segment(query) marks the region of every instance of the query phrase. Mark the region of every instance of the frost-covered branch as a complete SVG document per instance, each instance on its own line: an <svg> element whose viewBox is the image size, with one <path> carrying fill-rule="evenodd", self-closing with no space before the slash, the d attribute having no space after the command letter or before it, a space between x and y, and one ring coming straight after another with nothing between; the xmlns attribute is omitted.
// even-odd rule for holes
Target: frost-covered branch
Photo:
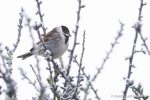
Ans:
<svg viewBox="0 0 150 100"><path fill-rule="evenodd" d="M137 21L133 27L135 30L135 37L134 37L132 49L131 54L128 60L129 60L129 67L127 77L127 78L125 79L130 80L131 74L132 74L132 70L135 66L133 63L133 62L135 58L136 48L138 37L139 32L141 35L141 31L142 23L141 25L142 19L142 12L143 8L146 3L145 4L143 0L139 0L141 1L140 4L138 17ZM127 97L127 93L129 88L129 85L128 85L126 80L125 90L124 88L123 96L123 100L124 100L128 99L125 97Z"/></svg>
<svg viewBox="0 0 150 100"><path fill-rule="evenodd" d="M74 35L74 42L72 47L70 51L69 49L70 53L68 66L67 69L68 67L67 72L67 76L68 76L70 71L73 58L75 49L78 43L77 42L78 33L79 29L79 25L81 12L81 9L85 7L85 5L82 5L82 0L77 0L78 2L78 7L77 14L77 18L75 27L75 31L73 31Z"/></svg>
<svg viewBox="0 0 150 100"><path fill-rule="evenodd" d="M18 14L20 15L18 27L18 35L16 43L15 42L13 51L14 53L17 48L19 44L21 36L21 34L23 26L22 23L23 25L23 20L24 16L23 13L24 15L24 10L25 9L21 8L21 12Z"/></svg>

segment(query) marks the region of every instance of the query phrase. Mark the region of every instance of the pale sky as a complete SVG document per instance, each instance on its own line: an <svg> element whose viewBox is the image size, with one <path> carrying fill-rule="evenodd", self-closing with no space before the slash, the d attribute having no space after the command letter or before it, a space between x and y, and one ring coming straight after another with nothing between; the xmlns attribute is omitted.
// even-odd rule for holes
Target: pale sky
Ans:
<svg viewBox="0 0 150 100"><path fill-rule="evenodd" d="M110 49L110 45L114 40L120 27L119 20L125 24L123 35L119 41L119 43L115 48L104 68L102 72L94 83L95 88L98 89L98 93L102 100L120 100L123 98L119 97L117 98L112 96L119 95L121 96L125 86L125 82L122 78L127 76L128 66L128 61L124 61L126 57L130 56L135 32L132 27L137 20L139 4L140 0L82 0L84 5L86 6L81 12L80 31L79 31L81 35L85 29L86 31L86 41L84 61L83 64L87 73L88 74L92 75L96 72L96 68L100 66L105 56L107 51ZM7 45L11 47L15 42L17 35L17 27L20 9L22 7L24 8L28 16L32 18L32 24L39 18L35 15L36 9L36 4L34 0L3 0L0 4L0 11L1 15L0 20L0 31L1 29L0 36L0 43L6 46ZM75 29L76 18L77 4L77 0L43 0L42 9L43 13L45 14L44 19L45 26L48 27L48 31L55 27L59 25L65 25L69 27L70 31ZM13 74L14 79L18 82L18 87L21 86L21 88L18 88L18 96L19 100L31 100L32 93L29 94L28 89L33 87L26 85L29 84L25 81L21 81L21 77L19 74L18 67L22 67L25 70L30 74L33 74L29 66L32 62L33 58L32 57L26 60L15 59L19 54L27 52L32 46L30 37L27 28L25 28L22 33L21 41L19 46L14 54L14 60L13 65L15 74ZM149 83L150 85L150 79L148 78L150 75L150 58L148 55L138 54L137 53L135 61L136 67L133 71L132 79L135 80L135 84L141 83L144 88L145 94L150 94ZM143 0L148 3L143 10L143 36L149 37L147 43L149 43L150 30L149 25L150 27L150 17L149 13L150 9L150 0ZM137 48L141 49L140 43L142 43L140 39L139 40ZM67 60L68 53L65 53L63 57ZM79 42L81 42L82 37L79 37ZM130 96L128 100L134 100ZM95 97L92 93L90 97ZM77 50L81 50L78 46ZM46 78L48 76L43 74ZM72 42L73 38L69 41ZM73 68L76 70L77 72L77 68ZM70 42L70 47L72 47L71 44ZM35 33L35 38L37 35ZM41 57L40 59L44 61ZM36 41L38 41L37 37ZM80 52L76 52L77 54ZM1 100L2 95L0 99Z"/></svg>

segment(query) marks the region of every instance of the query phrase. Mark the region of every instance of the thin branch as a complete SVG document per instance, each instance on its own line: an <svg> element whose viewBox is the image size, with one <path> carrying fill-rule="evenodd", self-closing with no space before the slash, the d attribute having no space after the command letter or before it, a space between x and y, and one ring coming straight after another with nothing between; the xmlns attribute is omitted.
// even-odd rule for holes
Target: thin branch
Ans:
<svg viewBox="0 0 150 100"><path fill-rule="evenodd" d="M0 57L1 57L4 69L4 72L0 67L0 78L2 78L6 84L7 88L6 93L6 97L12 100L17 100L16 89L16 83L11 77L12 72L11 65L12 64L8 64L6 63L10 61L6 61L10 59L6 59L9 58L2 54L1 44L0 47Z"/></svg>
<svg viewBox="0 0 150 100"><path fill-rule="evenodd" d="M46 98L45 95L46 88L44 86L42 82L41 75L41 70L39 64L39 60L37 56L38 56L37 52L36 51L34 55L36 62L36 67L35 67L37 70L37 74L34 68L33 68L31 64L30 67L32 68L32 72L33 71L36 78L39 84L40 88L38 91L40 94L39 98ZM30 18L26 16L25 19L26 17L27 24L26 24L29 29L30 36L32 40L32 43L34 49L36 45L35 44L34 38L32 34L32 28L30 24L31 20ZM26 79L30 82L28 78L24 76L25 78ZM39 32L38 28L37 27L36 25L37 32ZM33 85L32 82L31 84Z"/></svg>
<svg viewBox="0 0 150 100"><path fill-rule="evenodd" d="M41 86L41 78L39 78L40 75L36 73L36 72L32 65L30 63L30 66L32 70L33 71L36 78L40 86Z"/></svg>
<svg viewBox="0 0 150 100"><path fill-rule="evenodd" d="M120 23L120 30L118 32L117 37L116 35L115 39L113 43L111 43L111 48L110 49L106 54L105 58L104 58L102 63L100 67L98 68L96 73L92 79L92 81L96 81L95 80L101 72L101 71L104 67L104 66L108 60L110 56L110 55L113 51L113 50L118 43L118 41L123 34L124 33L122 33L124 29L123 30L124 26L124 25L121 21Z"/></svg>
<svg viewBox="0 0 150 100"><path fill-rule="evenodd" d="M129 80L131 76L132 72L132 69L134 65L133 62L135 55L134 57L135 53L136 50L135 50L137 42L138 37L138 33L141 33L141 23L140 25L142 18L142 10L144 5L145 5L143 1L144 0L139 0L141 1L139 11L138 17L138 21L134 26L133 28L135 28L135 35L133 43L132 51L131 52L131 56L129 58L129 66L127 78ZM129 86L130 85L126 84L125 87L123 94L123 100L126 100L127 92L128 92ZM127 84L127 81L126 82Z"/></svg>
<svg viewBox="0 0 150 100"><path fill-rule="evenodd" d="M110 55L115 47L118 43L118 41L123 34L124 26L124 24L120 22L120 30L118 32L117 37L116 35L115 39L113 43L111 43L111 48L110 49L103 60L102 64L101 65L97 70L96 74L91 78L91 83L95 81L98 76L98 74L99 76L101 72L104 67L104 66L108 60ZM85 89L86 91L84 96L84 100L86 100L87 96L87 93L90 87L90 85L89 83ZM88 79L89 81L89 78Z"/></svg>
<svg viewBox="0 0 150 100"><path fill-rule="evenodd" d="M38 34L38 36L46 52L47 49L45 45L41 36L40 30L39 32L40 27L43 27L41 25L37 25L37 23L35 23L34 28Z"/></svg>
<svg viewBox="0 0 150 100"><path fill-rule="evenodd" d="M77 91L80 85L80 83L82 80L81 72L80 72L81 70L83 74L86 78L88 81L90 87L91 85L91 88L93 91L95 95L98 100L101 100L98 94L97 95L97 90L94 89L94 87L90 81L88 76L86 74L84 70L84 68L82 68L83 56L84 56L85 46L84 48L85 44L85 32L84 30L83 39L82 46L82 50L80 60L80 62L78 62L76 58L78 57L74 57L74 62L78 65L79 69L78 70L78 74L77 79L78 77L77 82L75 93L77 94Z"/></svg>
<svg viewBox="0 0 150 100"><path fill-rule="evenodd" d="M94 87L92 83L89 79L88 74L87 76L84 70L84 67L81 68L83 74L86 78L88 82L88 87L92 87L91 88L95 95L98 100L101 100L98 94L97 95L97 91L98 90L94 89ZM80 65L75 56L74 58L74 62L79 66Z"/></svg>
<svg viewBox="0 0 150 100"><path fill-rule="evenodd" d="M47 55L47 50L48 52L47 48L44 43L41 37L41 35L39 29L41 26L43 30L44 36L46 33L46 28L45 28L43 19L44 13L43 15L41 11L41 7L42 1L36 0L35 0L37 4L37 7L38 9L36 14L39 15L41 23L42 23L42 26L41 25L37 25L37 24L34 26L38 26L34 29L37 31L38 35L39 38L42 43L43 47L44 47L45 51L46 60L48 65L48 69L50 74L51 85L51 89L53 93L54 97L53 96L54 100L56 99L56 97L57 87L55 82L57 81L53 81L56 79L53 79L57 77L53 77L53 73L52 75L53 72L51 68L50 63L52 60L53 62L52 62L53 64L53 66L55 66L54 63L53 63L54 62L52 57L51 58L51 53L48 53Z"/></svg>
<svg viewBox="0 0 150 100"><path fill-rule="evenodd" d="M141 39L143 42L144 47L145 47L148 54L150 55L150 52L147 44L146 43L146 38L145 40L141 32L139 32Z"/></svg>
<svg viewBox="0 0 150 100"><path fill-rule="evenodd" d="M79 66L77 67L79 67L78 72L77 81L76 86L77 86L75 91L75 95L76 95L81 82L83 80L81 75L81 71L83 60L85 48L85 32L84 30L83 36L82 49L80 60Z"/></svg>
<svg viewBox="0 0 150 100"><path fill-rule="evenodd" d="M22 79L26 79L29 83L30 84L35 88L35 90L39 92L40 91L36 85L36 81L32 82L32 81L26 74L22 68L19 68L19 70L21 74L23 77Z"/></svg>
<svg viewBox="0 0 150 100"><path fill-rule="evenodd" d="M41 9L41 7L42 1L38 0L35 0L37 4L37 9L38 7L36 14L39 15L40 20L42 25L43 34L45 35L46 33L46 29L48 28L45 28L43 18L44 14L42 14Z"/></svg>
<svg viewBox="0 0 150 100"><path fill-rule="evenodd" d="M21 34L23 26L22 26L24 15L23 16L24 10L22 7L20 14L19 12L19 16L20 15L18 27L18 35L16 43L15 42L13 51L14 53L17 48L19 44L21 36Z"/></svg>
<svg viewBox="0 0 150 100"><path fill-rule="evenodd" d="M59 72L57 73L61 73L60 74L65 80L69 85L70 83L70 87L71 85L73 88L73 86L69 77L68 78L66 74L64 70L63 72L59 67L57 63L52 59L51 62L52 62L54 66L53 65L54 69L55 69Z"/></svg>
<svg viewBox="0 0 150 100"><path fill-rule="evenodd" d="M85 76L88 81L89 85L94 93L97 99L97 100L101 100L101 99L98 94L96 89L94 89L94 87L92 83L89 79L89 78L86 74L83 68L82 69L83 75Z"/></svg>
<svg viewBox="0 0 150 100"><path fill-rule="evenodd" d="M75 49L77 45L77 39L79 27L79 23L80 19L81 9L85 7L86 6L81 4L83 3L81 1L83 0L78 0L78 7L77 16L76 27L75 25L76 28L74 32L73 31L74 35L74 41L72 49L70 50L70 54L69 59L70 57L68 65L67 69L68 67L67 72L67 77L69 74L70 70L73 58Z"/></svg>

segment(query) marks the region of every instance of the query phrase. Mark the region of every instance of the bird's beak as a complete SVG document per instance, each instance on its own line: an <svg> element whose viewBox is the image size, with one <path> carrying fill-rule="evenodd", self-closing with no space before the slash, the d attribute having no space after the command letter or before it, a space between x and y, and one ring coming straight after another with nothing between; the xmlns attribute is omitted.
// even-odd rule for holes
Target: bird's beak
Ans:
<svg viewBox="0 0 150 100"><path fill-rule="evenodd" d="M71 37L71 34L63 34L66 36Z"/></svg>
<svg viewBox="0 0 150 100"><path fill-rule="evenodd" d="M69 34L69 37L71 37L71 34Z"/></svg>

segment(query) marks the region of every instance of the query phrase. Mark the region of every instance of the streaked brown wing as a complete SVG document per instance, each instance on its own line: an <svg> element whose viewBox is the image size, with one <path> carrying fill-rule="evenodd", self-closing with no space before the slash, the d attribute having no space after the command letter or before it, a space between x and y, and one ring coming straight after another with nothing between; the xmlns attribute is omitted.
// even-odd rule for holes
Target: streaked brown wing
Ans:
<svg viewBox="0 0 150 100"><path fill-rule="evenodd" d="M54 32L55 34L55 29L53 29L53 30L49 32L44 36L43 36L42 40L43 38L43 42L44 42L48 41L50 37L51 37ZM37 44L41 43L41 39L38 43L37 41Z"/></svg>
<svg viewBox="0 0 150 100"><path fill-rule="evenodd" d="M49 32L44 36L42 38L43 42L47 42L52 36L56 31L55 28L53 30ZM40 41L35 44L38 44L43 43L41 41L40 39ZM35 48L31 48L30 51L33 51L34 49Z"/></svg>

